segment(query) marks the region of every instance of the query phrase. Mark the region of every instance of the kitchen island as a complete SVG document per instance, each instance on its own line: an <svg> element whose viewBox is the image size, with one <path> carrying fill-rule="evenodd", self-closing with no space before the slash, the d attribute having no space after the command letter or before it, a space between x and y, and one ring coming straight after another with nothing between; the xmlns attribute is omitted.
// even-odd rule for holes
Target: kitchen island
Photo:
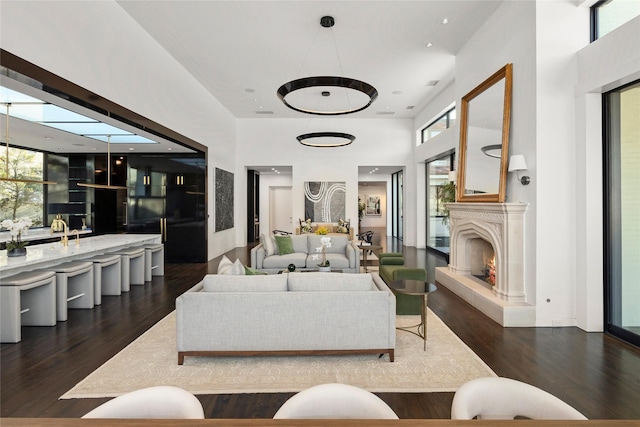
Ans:
<svg viewBox="0 0 640 427"><path fill-rule="evenodd" d="M8 277L22 272L51 267L65 262L74 261L105 253L148 244L161 243L161 234L108 234L97 236L87 237L77 240L77 245L75 236L69 236L68 246L64 246L59 242L47 243L28 246L26 256L16 257L8 257L5 249L0 253L0 279Z"/></svg>

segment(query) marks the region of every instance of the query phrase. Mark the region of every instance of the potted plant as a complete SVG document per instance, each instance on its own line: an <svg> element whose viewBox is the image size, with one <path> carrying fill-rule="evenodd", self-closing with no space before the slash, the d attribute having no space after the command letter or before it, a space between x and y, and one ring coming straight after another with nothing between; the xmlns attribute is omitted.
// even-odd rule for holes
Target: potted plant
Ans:
<svg viewBox="0 0 640 427"><path fill-rule="evenodd" d="M456 184L452 181L448 181L447 183L437 187L437 191L438 205L442 206L441 211L442 217L442 221L444 225L448 225L449 223L450 214L449 210L446 206L446 203L456 202Z"/></svg>
<svg viewBox="0 0 640 427"><path fill-rule="evenodd" d="M326 248L331 247L331 238L327 236L320 238L321 246L316 248L316 252L321 253L321 261L318 265L319 271L323 272L327 272L331 269L330 265L330 261L326 257ZM318 255L314 255L314 260L318 260Z"/></svg>
<svg viewBox="0 0 640 427"><path fill-rule="evenodd" d="M26 248L27 242L22 241L21 237L23 232L26 232L32 224L31 219L25 218L27 219L20 219L16 221L9 219L4 220L0 223L0 227L7 229L11 235L11 240L6 243L7 254L9 257L22 256L26 255Z"/></svg>

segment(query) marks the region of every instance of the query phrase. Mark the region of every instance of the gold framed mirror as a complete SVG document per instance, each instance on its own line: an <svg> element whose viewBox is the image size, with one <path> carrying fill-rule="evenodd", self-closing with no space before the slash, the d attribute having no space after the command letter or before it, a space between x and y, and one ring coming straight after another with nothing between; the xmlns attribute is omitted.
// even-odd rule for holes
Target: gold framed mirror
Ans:
<svg viewBox="0 0 640 427"><path fill-rule="evenodd" d="M495 73L463 97L461 102L459 158L458 165L457 202L504 202L506 194L506 181L510 124L512 81L512 64L508 63Z"/></svg>

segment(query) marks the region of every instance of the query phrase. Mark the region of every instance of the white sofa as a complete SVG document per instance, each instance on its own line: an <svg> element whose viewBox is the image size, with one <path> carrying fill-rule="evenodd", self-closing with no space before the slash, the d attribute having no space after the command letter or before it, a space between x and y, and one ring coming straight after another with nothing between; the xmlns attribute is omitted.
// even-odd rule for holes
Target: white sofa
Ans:
<svg viewBox="0 0 640 427"><path fill-rule="evenodd" d="M378 354L388 353L390 361L394 361L395 335L395 296L377 274L354 274L298 272L284 274L247 276L221 275L208 275L199 283L176 299L178 364L183 364L185 356L224 356L338 354L369 353Z"/></svg>
<svg viewBox="0 0 640 427"><path fill-rule="evenodd" d="M273 239L273 236L261 236L262 242L251 250L251 267L257 270L269 273L275 273L287 269L289 264L294 264L297 270L316 269L321 260L313 259L315 255L319 255L315 249L321 246L320 239L325 236L313 234L303 234L301 235L291 235L294 253L282 255L276 250L272 253L268 253L264 243L264 239ZM331 247L326 249L326 255L332 269L342 270L343 273L360 273L360 255L356 243L350 240L346 234L340 235L331 235Z"/></svg>

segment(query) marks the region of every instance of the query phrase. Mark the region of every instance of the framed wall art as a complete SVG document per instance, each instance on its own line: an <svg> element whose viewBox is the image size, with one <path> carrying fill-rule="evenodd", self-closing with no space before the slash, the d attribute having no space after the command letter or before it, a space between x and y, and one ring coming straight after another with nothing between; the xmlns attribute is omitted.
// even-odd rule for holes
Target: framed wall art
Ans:
<svg viewBox="0 0 640 427"><path fill-rule="evenodd" d="M381 208L380 204L381 196L379 195L365 195L365 215L370 216L381 216Z"/></svg>
<svg viewBox="0 0 640 427"><path fill-rule="evenodd" d="M308 218L313 222L318 223L336 223L345 217L346 189L346 182L328 182L312 181L304 183L305 207L305 219Z"/></svg>

